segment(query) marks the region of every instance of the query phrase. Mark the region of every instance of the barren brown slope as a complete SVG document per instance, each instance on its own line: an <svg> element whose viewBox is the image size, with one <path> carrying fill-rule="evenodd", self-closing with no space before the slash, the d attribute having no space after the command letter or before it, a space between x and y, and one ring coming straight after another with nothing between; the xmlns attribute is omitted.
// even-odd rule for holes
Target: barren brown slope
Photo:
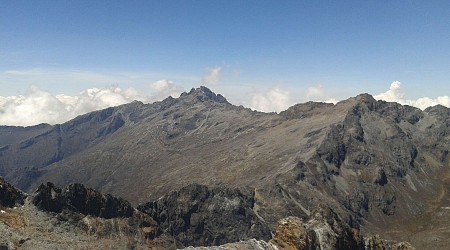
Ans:
<svg viewBox="0 0 450 250"><path fill-rule="evenodd" d="M306 161L313 156L328 130L329 125L343 120L349 104L344 103L337 106L310 103L305 105L311 110L302 113L308 116L300 119L290 119L283 115L259 113L224 102L219 102L210 99L200 100L196 97L206 95L199 89L177 99L166 99L161 105L166 108L145 118L131 126L118 130L114 135L93 147L87 152L74 155L47 168L38 182L50 180L62 186L72 182L81 182L100 190L114 193L136 202L144 202L151 198L155 198L191 183L216 184L222 183L232 186L244 186L261 187L269 183L273 184L276 176L289 171L295 167L299 161Z"/></svg>

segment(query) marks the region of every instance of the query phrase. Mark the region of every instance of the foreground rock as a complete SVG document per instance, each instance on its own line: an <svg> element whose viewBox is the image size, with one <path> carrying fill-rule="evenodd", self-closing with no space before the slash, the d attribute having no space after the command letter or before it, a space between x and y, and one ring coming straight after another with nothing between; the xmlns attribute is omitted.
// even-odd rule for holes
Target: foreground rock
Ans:
<svg viewBox="0 0 450 250"><path fill-rule="evenodd" d="M377 236L366 238L362 237L359 230L349 228L347 224L343 222L335 212L327 207L321 207L312 213L308 221L304 223L299 217L289 217L279 220L275 234L269 242L254 239L222 245L218 247L197 247L199 248L190 247L185 249L192 249L217 250L221 249L248 250L258 249L267 250L281 249L298 250L348 250L352 249L359 250L405 250L414 249L410 244L405 242L395 243L384 240Z"/></svg>
<svg viewBox="0 0 450 250"><path fill-rule="evenodd" d="M0 235L2 239L0 245L8 249L19 247L25 249L67 248L96 248L104 246L113 249L132 249L138 247L157 249L174 249L187 246L211 246L248 240L255 238L268 241L271 235L270 229L252 210L255 202L253 193L221 186L212 188L201 185L190 185L157 200L140 206L139 210L135 209L125 200L95 191L80 184L74 184L62 189L51 183L41 184L34 194L28 197L7 183L2 181L0 202L9 206L17 204L26 204L21 208L2 211L0 215ZM248 247L255 247L259 244L270 245L264 241L254 241L247 244ZM89 243L94 239L103 242L101 246L97 243ZM54 232L59 237L53 238Z"/></svg>
<svg viewBox="0 0 450 250"><path fill-rule="evenodd" d="M279 220L275 235L269 243L270 243L282 249L286 249L311 250L315 249L326 250L334 250L339 249L343 250L350 249L373 250L384 249L414 249L410 244L405 242L397 243L386 241L377 236L365 238L361 235L359 230L350 228L333 210L325 206L321 206L312 213L308 221L304 223L298 217L290 217Z"/></svg>
<svg viewBox="0 0 450 250"><path fill-rule="evenodd" d="M186 247L190 249L240 249L244 250L261 249L271 250L280 249L319 250L346 249L382 250L380 249L413 249L409 243L392 243L375 236L366 238L361 235L359 230L351 228L340 216L327 206L321 206L310 213L308 218L289 217L279 220L272 236L271 230L264 220L255 211L255 192L247 189L233 189L223 186L209 187L202 185L193 184L148 203L142 205L135 209L125 200L87 188L80 184L72 184L62 190L51 183L42 184L33 195L27 196L0 178L0 203L2 207L0 215L0 249L174 249Z"/></svg>
<svg viewBox="0 0 450 250"><path fill-rule="evenodd" d="M250 240L232 243L228 243L223 245L218 246L204 247L191 247L183 248L186 250L223 250L227 249L234 250L278 250L279 248L269 242L269 243L262 240L260 240L250 239Z"/></svg>
<svg viewBox="0 0 450 250"><path fill-rule="evenodd" d="M32 201L34 205L46 211L60 213L65 209L71 211L108 219L118 217L131 217L133 214L133 208L128 201L114 197L109 194L103 194L92 189L87 188L80 184L74 184L70 185L63 190L54 186L52 183L48 182L47 184L41 184L35 193Z"/></svg>
<svg viewBox="0 0 450 250"><path fill-rule="evenodd" d="M139 206L139 210L149 215L158 223L159 227L163 229L164 233L171 235L177 242L177 247L190 246L211 246L255 238L265 240L270 239L270 230L268 226L258 218L252 209L254 206L253 194L250 192L246 193L239 190L222 187L209 188L205 186L193 184L174 192L155 201Z"/></svg>
<svg viewBox="0 0 450 250"><path fill-rule="evenodd" d="M62 189L49 182L40 185L31 198L32 203L39 209L46 212L57 213L56 218L62 221L73 221L76 226L84 228L88 233L103 237L110 235L107 230L112 230L109 220L120 220L122 225L118 228L126 229L140 243L156 249L173 249L188 246L210 246L217 245L255 238L265 240L270 240L270 228L257 217L253 210L254 204L253 193L222 187L209 188L201 185L190 185L180 190L169 194L155 201L144 204L135 209L125 200L87 188L80 184L74 184Z"/></svg>
<svg viewBox="0 0 450 250"><path fill-rule="evenodd" d="M3 177L0 177L0 206L5 207L13 207L16 205L22 205L24 202L25 197L26 197L24 193L14 187L7 182L5 181Z"/></svg>

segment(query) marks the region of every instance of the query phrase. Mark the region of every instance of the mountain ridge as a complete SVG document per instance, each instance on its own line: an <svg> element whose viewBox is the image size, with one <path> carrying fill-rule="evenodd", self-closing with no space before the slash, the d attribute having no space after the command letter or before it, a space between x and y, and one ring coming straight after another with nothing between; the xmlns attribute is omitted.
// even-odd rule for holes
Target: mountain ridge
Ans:
<svg viewBox="0 0 450 250"><path fill-rule="evenodd" d="M446 176L449 176L450 112L448 108L437 106L422 110L392 102L378 101L367 93L333 104L309 102L295 105L280 113L263 113L230 104L223 96L217 95L205 87L200 87L175 98L170 97L152 104L136 102L86 114L61 125L40 127L44 132L29 133L16 138L31 137L2 147L0 151L0 172L5 178L26 191L34 190L41 183L50 181L59 186L65 186L78 182L94 189L124 197L134 205L158 198L190 184L201 183L208 186L223 185L233 188L250 188L255 194L255 208L268 225L275 226L279 219L292 215L306 219L312 211L321 204L327 204L351 226L369 232L379 233L388 238L413 241L412 235L425 233L413 228L414 223L402 230L393 222L418 219L429 232L435 229L429 222L446 215L441 213L441 207L447 207ZM430 236L425 235L422 242L431 242ZM448 234L444 231L438 233L443 236ZM4 136L0 127L0 138Z"/></svg>

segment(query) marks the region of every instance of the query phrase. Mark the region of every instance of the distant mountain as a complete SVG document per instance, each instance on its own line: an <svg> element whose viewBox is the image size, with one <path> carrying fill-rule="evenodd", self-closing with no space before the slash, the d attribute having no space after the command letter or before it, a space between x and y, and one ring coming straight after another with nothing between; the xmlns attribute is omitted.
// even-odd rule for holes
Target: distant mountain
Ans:
<svg viewBox="0 0 450 250"><path fill-rule="evenodd" d="M72 183L82 183L88 187L125 198L135 205L153 200L194 183L210 186L222 185L252 193L255 214L273 230L280 219L291 216L307 219L314 210L325 204L330 207L351 227L361 229L363 233L379 234L386 238L410 242L417 247L445 245L450 237L450 226L445 223L450 217L448 186L450 182L450 110L442 106L431 107L423 111L413 107L376 100L366 93L335 104L310 102L296 105L280 113L263 113L230 104L223 96L213 93L204 86L179 96L151 104L135 102L83 115L61 125L42 125L24 128L14 127L0 127L0 175L24 191L33 192L40 183L50 181L59 186L66 186Z"/></svg>

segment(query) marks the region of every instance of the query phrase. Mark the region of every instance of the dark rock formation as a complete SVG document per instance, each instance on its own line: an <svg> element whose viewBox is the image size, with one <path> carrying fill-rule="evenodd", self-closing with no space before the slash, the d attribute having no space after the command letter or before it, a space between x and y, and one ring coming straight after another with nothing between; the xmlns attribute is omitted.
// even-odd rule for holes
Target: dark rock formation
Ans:
<svg viewBox="0 0 450 250"><path fill-rule="evenodd" d="M50 182L45 183L47 184L41 184L36 191L32 199L33 204L39 208L45 211L60 213L66 204L63 196L62 195L62 190L59 188L54 186L54 184Z"/></svg>
<svg viewBox="0 0 450 250"><path fill-rule="evenodd" d="M242 241L237 243L227 244L217 247L185 248L188 249L218 250L252 249L271 250L283 249L298 250L335 250L339 249L344 250L410 250L415 249L407 242L403 242L397 243L385 240L376 235L371 237L363 237L358 229L350 229L345 222L343 222L335 212L326 206L322 206L314 212L306 222L297 217L291 216L278 221L275 233L269 242L252 240Z"/></svg>
<svg viewBox="0 0 450 250"><path fill-rule="evenodd" d="M374 183L375 183L382 186L386 185L388 181L386 174L383 168L380 168L377 172L376 178L374 179Z"/></svg>
<svg viewBox="0 0 450 250"><path fill-rule="evenodd" d="M319 250L320 249L363 249L363 243L362 238L356 230L352 229L344 222L340 218L330 207L321 206L315 211L311 214L310 218L305 227L316 232L316 239L315 244L320 246Z"/></svg>
<svg viewBox="0 0 450 250"><path fill-rule="evenodd" d="M85 215L90 215L108 219L118 217L129 217L133 215L133 208L128 201L114 197L109 194L103 194L92 189L87 188L80 184L74 184L70 185L63 190L54 186L52 183L48 182L47 184L41 184L34 195L32 201L36 206L45 211L54 212L58 213L64 210L81 213Z"/></svg>
<svg viewBox="0 0 450 250"><path fill-rule="evenodd" d="M0 177L0 206L7 207L13 207L17 205L21 205L23 204L26 197L26 195L19 190L14 187L7 182L5 181L3 177Z"/></svg>
<svg viewBox="0 0 450 250"><path fill-rule="evenodd" d="M92 189L84 187L82 184L72 184L64 190L63 194L67 202L67 206L73 208L77 211L82 213L104 218L125 217L130 217L133 213L133 209L129 202L124 200L120 198L116 198L109 194L103 194Z"/></svg>
<svg viewBox="0 0 450 250"><path fill-rule="evenodd" d="M255 214L252 209L254 205L252 193L221 187L209 188L205 186L193 184L164 196L156 201L145 204L138 207L139 210L150 215L158 224L162 230L172 236L180 243L178 247L191 245L196 246L206 246L217 245L254 238L268 240L270 237L270 229Z"/></svg>

